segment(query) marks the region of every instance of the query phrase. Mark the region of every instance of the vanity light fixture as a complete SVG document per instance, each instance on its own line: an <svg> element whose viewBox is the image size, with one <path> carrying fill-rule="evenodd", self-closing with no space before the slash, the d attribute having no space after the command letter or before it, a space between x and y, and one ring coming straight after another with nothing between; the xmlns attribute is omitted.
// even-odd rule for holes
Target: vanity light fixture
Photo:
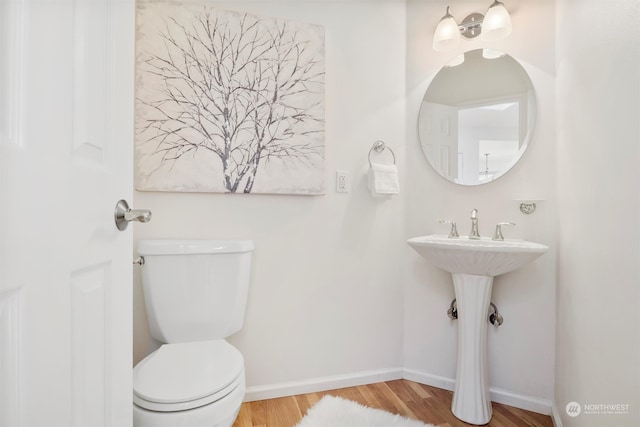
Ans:
<svg viewBox="0 0 640 427"><path fill-rule="evenodd" d="M453 50L459 45L461 38L459 26L456 22L454 17L449 13L450 7L447 5L446 13L439 23L434 34L433 43L433 50L440 52Z"/></svg>
<svg viewBox="0 0 640 427"><path fill-rule="evenodd" d="M484 41L495 41L505 38L511 33L512 29L511 19L509 13L500 0L495 0L489 7L485 15L478 13L473 13L464 18L461 24L457 24L455 19L450 13L450 6L447 7L445 16L441 19L434 33L433 42L433 49L439 52L450 51L456 48L460 42L462 36L468 39L474 38L478 36Z"/></svg>
<svg viewBox="0 0 640 427"><path fill-rule="evenodd" d="M485 41L495 41L505 38L511 34L512 28L511 19L509 13L502 2L495 0L493 4L488 9L485 15L482 26L481 39Z"/></svg>

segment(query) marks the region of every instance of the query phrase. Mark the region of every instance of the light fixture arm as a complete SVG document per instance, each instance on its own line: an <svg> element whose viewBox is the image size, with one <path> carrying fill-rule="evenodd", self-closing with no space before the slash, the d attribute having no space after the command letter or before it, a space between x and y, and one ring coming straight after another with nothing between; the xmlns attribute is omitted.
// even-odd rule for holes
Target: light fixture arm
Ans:
<svg viewBox="0 0 640 427"><path fill-rule="evenodd" d="M484 15L480 13L473 13L464 18L464 19L458 26L462 36L468 39L476 38L481 33L482 29L482 25L484 21Z"/></svg>
<svg viewBox="0 0 640 427"><path fill-rule="evenodd" d="M445 15L441 19L441 21L448 18L453 18L453 17L450 12L450 6L447 6Z"/></svg>

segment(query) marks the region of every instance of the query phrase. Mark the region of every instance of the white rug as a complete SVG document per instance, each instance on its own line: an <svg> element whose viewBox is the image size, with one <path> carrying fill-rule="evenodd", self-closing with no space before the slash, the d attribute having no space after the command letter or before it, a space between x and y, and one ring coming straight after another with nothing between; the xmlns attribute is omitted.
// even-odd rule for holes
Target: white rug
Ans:
<svg viewBox="0 0 640 427"><path fill-rule="evenodd" d="M396 415L390 413L382 410L375 409L364 406L352 401L333 396L326 395L312 407L301 421L295 427L436 427L431 424L427 425L419 421Z"/></svg>

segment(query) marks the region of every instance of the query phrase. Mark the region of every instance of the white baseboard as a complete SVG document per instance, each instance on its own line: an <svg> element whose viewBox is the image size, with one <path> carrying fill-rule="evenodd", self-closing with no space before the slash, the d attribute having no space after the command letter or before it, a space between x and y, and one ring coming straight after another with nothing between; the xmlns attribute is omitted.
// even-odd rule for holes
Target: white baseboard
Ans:
<svg viewBox="0 0 640 427"><path fill-rule="evenodd" d="M270 385L256 386L248 387L245 396L245 402L283 397L329 390L401 379L403 378L403 368L391 368L387 369L361 372L352 374L339 375L327 377L315 378L303 381L282 383Z"/></svg>
<svg viewBox="0 0 640 427"><path fill-rule="evenodd" d="M552 415L552 402L546 399L518 394L502 389L491 387L490 392L491 400L495 402L542 414L547 415ZM455 381L454 379L428 374L408 369L404 369L404 376L405 379L417 382L439 388L452 391L454 389Z"/></svg>
<svg viewBox="0 0 640 427"><path fill-rule="evenodd" d="M541 398L513 393L506 390L495 388L490 388L491 400L495 402L534 412L546 415L551 415L552 411L552 403L550 400Z"/></svg>
<svg viewBox="0 0 640 427"><path fill-rule="evenodd" d="M386 369L325 377L315 378L302 381L248 387L245 396L245 402L276 398L356 386L400 379L404 379L443 389L453 391L455 383L454 379L425 373L409 369L397 368ZM492 401L546 415L552 415L555 427L562 427L557 410L550 400L518 394L503 389L491 388L490 392Z"/></svg>
<svg viewBox="0 0 640 427"><path fill-rule="evenodd" d="M454 390L455 380L450 378L429 374L409 369L404 369L403 374L403 378L412 381L442 389L452 391Z"/></svg>
<svg viewBox="0 0 640 427"><path fill-rule="evenodd" d="M562 422L560 415L560 413L555 403L553 403L552 406L552 413L551 415L554 426L555 427L563 427Z"/></svg>

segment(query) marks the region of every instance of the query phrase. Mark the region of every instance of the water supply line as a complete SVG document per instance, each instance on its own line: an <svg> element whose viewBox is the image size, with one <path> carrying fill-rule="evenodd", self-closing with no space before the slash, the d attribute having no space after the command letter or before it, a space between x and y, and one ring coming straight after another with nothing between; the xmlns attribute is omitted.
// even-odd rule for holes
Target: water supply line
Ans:
<svg viewBox="0 0 640 427"><path fill-rule="evenodd" d="M504 321L503 316L499 314L497 307L493 302L490 302L490 305L488 319L489 323L490 323L496 327L502 325ZM447 314L450 319L454 320L458 319L458 313L456 299L453 299L448 310L447 309Z"/></svg>

